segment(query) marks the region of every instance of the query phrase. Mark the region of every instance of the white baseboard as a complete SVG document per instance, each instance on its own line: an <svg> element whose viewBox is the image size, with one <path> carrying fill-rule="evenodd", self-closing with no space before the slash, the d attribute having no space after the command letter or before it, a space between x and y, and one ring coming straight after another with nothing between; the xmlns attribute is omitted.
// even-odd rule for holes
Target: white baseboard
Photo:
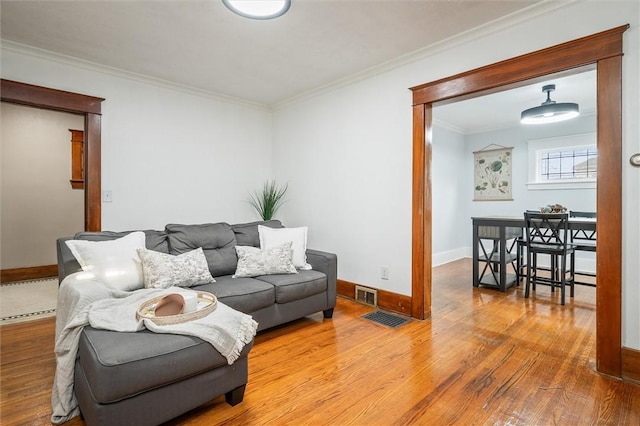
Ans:
<svg viewBox="0 0 640 426"><path fill-rule="evenodd" d="M467 257L471 257L471 248L464 247L456 249L432 254L432 266L437 266L441 265L463 258Z"/></svg>

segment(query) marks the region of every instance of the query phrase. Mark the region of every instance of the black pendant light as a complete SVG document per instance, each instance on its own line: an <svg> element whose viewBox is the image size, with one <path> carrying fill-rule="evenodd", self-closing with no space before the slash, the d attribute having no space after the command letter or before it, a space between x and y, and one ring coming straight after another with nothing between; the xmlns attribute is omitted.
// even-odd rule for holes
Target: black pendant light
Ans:
<svg viewBox="0 0 640 426"><path fill-rule="evenodd" d="M526 110L521 113L521 123L526 124L541 124L557 122L571 119L577 117L579 114L579 106L575 103L557 103L550 98L550 92L555 91L555 84L552 84L543 86L542 91L547 93L547 99L540 106L531 108Z"/></svg>

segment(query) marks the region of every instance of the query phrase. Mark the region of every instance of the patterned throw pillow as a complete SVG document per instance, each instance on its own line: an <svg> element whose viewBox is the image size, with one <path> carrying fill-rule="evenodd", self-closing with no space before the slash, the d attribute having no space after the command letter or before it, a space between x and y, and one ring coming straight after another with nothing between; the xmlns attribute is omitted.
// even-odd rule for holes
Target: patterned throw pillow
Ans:
<svg viewBox="0 0 640 426"><path fill-rule="evenodd" d="M143 278L145 288L168 288L173 286L188 287L216 282L211 275L202 247L188 252L176 256L150 250L138 250L138 254L142 262Z"/></svg>
<svg viewBox="0 0 640 426"><path fill-rule="evenodd" d="M288 242L278 246L264 250L249 246L235 246L238 258L237 268L233 278L248 277L253 277L262 275L279 274L294 274L298 273L293 263L292 258L293 252L291 247L292 243Z"/></svg>

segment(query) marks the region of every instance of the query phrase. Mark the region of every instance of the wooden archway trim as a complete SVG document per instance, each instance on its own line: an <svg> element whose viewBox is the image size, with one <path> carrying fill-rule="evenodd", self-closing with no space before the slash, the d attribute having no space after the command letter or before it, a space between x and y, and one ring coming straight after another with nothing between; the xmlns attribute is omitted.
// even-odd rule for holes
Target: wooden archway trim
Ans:
<svg viewBox="0 0 640 426"><path fill-rule="evenodd" d="M2 101L29 106L85 115L85 231L101 231L101 103L105 99L96 97L27 84L10 80L0 79L0 93Z"/></svg>
<svg viewBox="0 0 640 426"><path fill-rule="evenodd" d="M622 372L621 364L622 244L622 75L622 36L629 24L439 80L411 88L413 95L413 125L412 292L412 315L421 320L431 315L431 255L432 210L431 199L431 151L432 107L434 103L461 97L492 93L528 84L534 79L588 65L595 65L597 70L597 139L598 153L597 198L598 226L596 307L597 311L596 346L597 370L602 373L620 377Z"/></svg>

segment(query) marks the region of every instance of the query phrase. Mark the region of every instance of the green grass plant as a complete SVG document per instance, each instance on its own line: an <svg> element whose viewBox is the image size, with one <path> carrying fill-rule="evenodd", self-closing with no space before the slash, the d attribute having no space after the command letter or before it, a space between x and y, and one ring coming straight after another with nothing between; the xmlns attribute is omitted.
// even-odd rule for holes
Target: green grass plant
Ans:
<svg viewBox="0 0 640 426"><path fill-rule="evenodd" d="M281 187L278 186L275 181L271 180L264 183L261 192L257 191L252 194L249 202L263 220L271 220L284 202L284 198L288 188L288 183Z"/></svg>

